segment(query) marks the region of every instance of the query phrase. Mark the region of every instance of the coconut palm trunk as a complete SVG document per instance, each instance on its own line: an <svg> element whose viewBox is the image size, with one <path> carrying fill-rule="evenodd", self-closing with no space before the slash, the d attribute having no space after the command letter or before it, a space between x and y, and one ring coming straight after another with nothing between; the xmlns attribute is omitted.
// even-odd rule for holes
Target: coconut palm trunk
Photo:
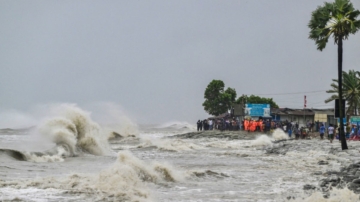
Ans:
<svg viewBox="0 0 360 202"><path fill-rule="evenodd" d="M322 51L325 47L330 37L334 37L334 41L338 46L338 95L339 101L340 134L340 138L342 145L342 150L348 149L346 142L344 131L344 127L343 120L345 113L343 109L342 103L342 99L350 99L354 102L350 105L352 105L359 102L359 98L343 97L343 82L342 84L343 77L342 66L343 44L343 40L347 40L350 34L355 34L360 28L360 20L356 19L360 15L360 11L355 9L350 1L351 0L336 0L332 3L325 2L323 6L319 6L316 10L312 12L312 17L308 25L310 31L309 38L315 41L318 50ZM330 85L336 89L336 85ZM352 71L350 76L354 76ZM345 79L350 81L351 79L347 78ZM358 92L353 92L356 94ZM348 92L344 92L348 94Z"/></svg>
<svg viewBox="0 0 360 202"><path fill-rule="evenodd" d="M338 76L339 86L338 90L339 96L339 116L340 128L339 133L340 131L339 137L341 141L342 150L344 150L348 149L346 140L344 132L344 127L343 120L345 113L344 108L342 105L342 98L343 100L342 91L342 69L343 51L343 42L342 37L339 37L338 46Z"/></svg>

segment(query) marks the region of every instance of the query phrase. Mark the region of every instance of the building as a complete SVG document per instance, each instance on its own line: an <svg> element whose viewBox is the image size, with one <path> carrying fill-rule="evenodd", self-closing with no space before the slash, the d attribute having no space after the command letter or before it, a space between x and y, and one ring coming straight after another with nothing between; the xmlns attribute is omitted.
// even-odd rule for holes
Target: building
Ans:
<svg viewBox="0 0 360 202"><path fill-rule="evenodd" d="M323 109L301 109L283 108L273 109L275 108L271 109L271 115L273 119L273 120L280 121L284 121L286 120L299 123L299 125L303 125L307 123L308 122L314 122L316 121L325 122L328 124L335 124L336 122L335 118L334 117L334 110L333 108ZM326 117L324 121L324 119L320 120L315 120L316 117ZM322 115L324 116L319 116Z"/></svg>

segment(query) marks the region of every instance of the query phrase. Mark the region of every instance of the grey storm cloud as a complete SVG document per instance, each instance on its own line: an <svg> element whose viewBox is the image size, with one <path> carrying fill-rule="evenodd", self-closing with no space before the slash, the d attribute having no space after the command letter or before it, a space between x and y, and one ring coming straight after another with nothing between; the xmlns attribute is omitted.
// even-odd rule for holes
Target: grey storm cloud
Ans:
<svg viewBox="0 0 360 202"><path fill-rule="evenodd" d="M336 46L330 41L323 52L317 51L314 42L308 39L309 30L307 26L312 12L317 6L322 5L324 0L313 0L291 1L287 0L227 1L107 1L0 1L0 109L25 111L35 105L51 103L76 103L81 106L96 102L112 102L120 105L140 122L147 123L156 123L172 120L182 120L192 122L208 116L201 105L204 100L204 91L208 83L214 79L224 80L226 87L234 87L238 94L256 94L272 97L282 107L293 107L302 108L304 95L307 95L309 107L319 108L333 105L322 102L329 96L325 92L329 87L332 79L337 77L337 57ZM359 70L360 64L360 32L344 42L344 70L354 69ZM360 9L360 1L353 1L355 8ZM288 95L283 93L299 93Z"/></svg>

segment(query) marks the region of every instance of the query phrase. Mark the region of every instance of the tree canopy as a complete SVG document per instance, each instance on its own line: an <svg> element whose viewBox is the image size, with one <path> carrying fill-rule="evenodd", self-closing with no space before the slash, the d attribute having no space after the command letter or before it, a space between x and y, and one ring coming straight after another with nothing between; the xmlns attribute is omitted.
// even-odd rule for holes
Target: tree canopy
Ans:
<svg viewBox="0 0 360 202"><path fill-rule="evenodd" d="M204 96L205 100L203 104L202 105L204 106L204 110L210 114L216 116L221 114L227 112L227 110L231 109L232 104L235 100L237 95L236 94L236 90L233 88L227 88L224 92L225 85L223 81L219 80L212 80L208 85L205 91Z"/></svg>
<svg viewBox="0 0 360 202"><path fill-rule="evenodd" d="M258 97L260 96L252 95L249 96L245 95L241 95L236 101L237 104L245 103L262 104L270 104L270 107L273 108L279 108L279 106L274 102L272 98Z"/></svg>
<svg viewBox="0 0 360 202"><path fill-rule="evenodd" d="M343 99L345 99L347 103L348 107L347 112L348 115L357 115L357 112L360 106L360 71L350 70L349 71L348 73L344 71L343 70L342 77L343 77L342 82L343 83L342 88L344 93L343 94ZM333 83L331 85L332 89L325 92L329 93L333 93L333 95L324 101L327 103L339 98L338 93L338 81L337 79L333 79Z"/></svg>
<svg viewBox="0 0 360 202"><path fill-rule="evenodd" d="M319 6L316 10L312 12L312 16L308 26L310 30L309 38L315 41L318 50L322 51L325 48L329 38L332 36L337 45L340 41L348 39L350 34L355 34L360 28L360 20L355 19L360 15L360 10L355 10L352 4L349 0L336 0L332 3L325 2L323 6Z"/></svg>
<svg viewBox="0 0 360 202"><path fill-rule="evenodd" d="M336 0L332 3L325 2L323 6L319 6L316 10L312 12L312 16L308 26L310 30L309 38L315 41L318 50L322 51L325 48L329 38L332 36L334 39L335 44L337 44L338 48L338 97L342 99L343 97L342 76L343 46L343 40L347 40L350 34L355 34L360 28L360 20L357 20L357 18L360 14L360 10L355 10L350 0ZM340 137L343 150L348 149L344 133L343 127L343 123L344 122L340 121ZM339 102L339 117L341 121L345 114L341 105L342 102Z"/></svg>

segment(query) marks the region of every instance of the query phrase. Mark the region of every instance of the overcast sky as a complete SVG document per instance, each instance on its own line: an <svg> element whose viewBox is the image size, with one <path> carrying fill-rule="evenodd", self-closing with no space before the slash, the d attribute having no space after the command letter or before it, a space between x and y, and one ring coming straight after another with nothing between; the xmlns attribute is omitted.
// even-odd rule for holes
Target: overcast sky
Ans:
<svg viewBox="0 0 360 202"><path fill-rule="evenodd" d="M318 6L323 4L324 0L256 0L218 1L212 0L148 1L10 1L0 0L0 107L2 111L15 110L24 113L37 105L53 103L77 103L81 108L99 102L110 102L121 107L139 123L158 123L177 120L195 123L197 119L208 117L202 106L206 86L214 79L224 80L225 86L235 88L238 94L255 94L273 98L282 107L290 107L303 108L303 96L307 95L308 107L321 108L326 107L323 101L329 96L325 92L329 87L332 78L337 78L337 47L331 40L324 51L317 51L314 42L308 38L309 29L307 25L310 19L312 11ZM354 69L360 71L360 32L344 41L344 70ZM353 0L354 7L360 10L360 2Z"/></svg>

